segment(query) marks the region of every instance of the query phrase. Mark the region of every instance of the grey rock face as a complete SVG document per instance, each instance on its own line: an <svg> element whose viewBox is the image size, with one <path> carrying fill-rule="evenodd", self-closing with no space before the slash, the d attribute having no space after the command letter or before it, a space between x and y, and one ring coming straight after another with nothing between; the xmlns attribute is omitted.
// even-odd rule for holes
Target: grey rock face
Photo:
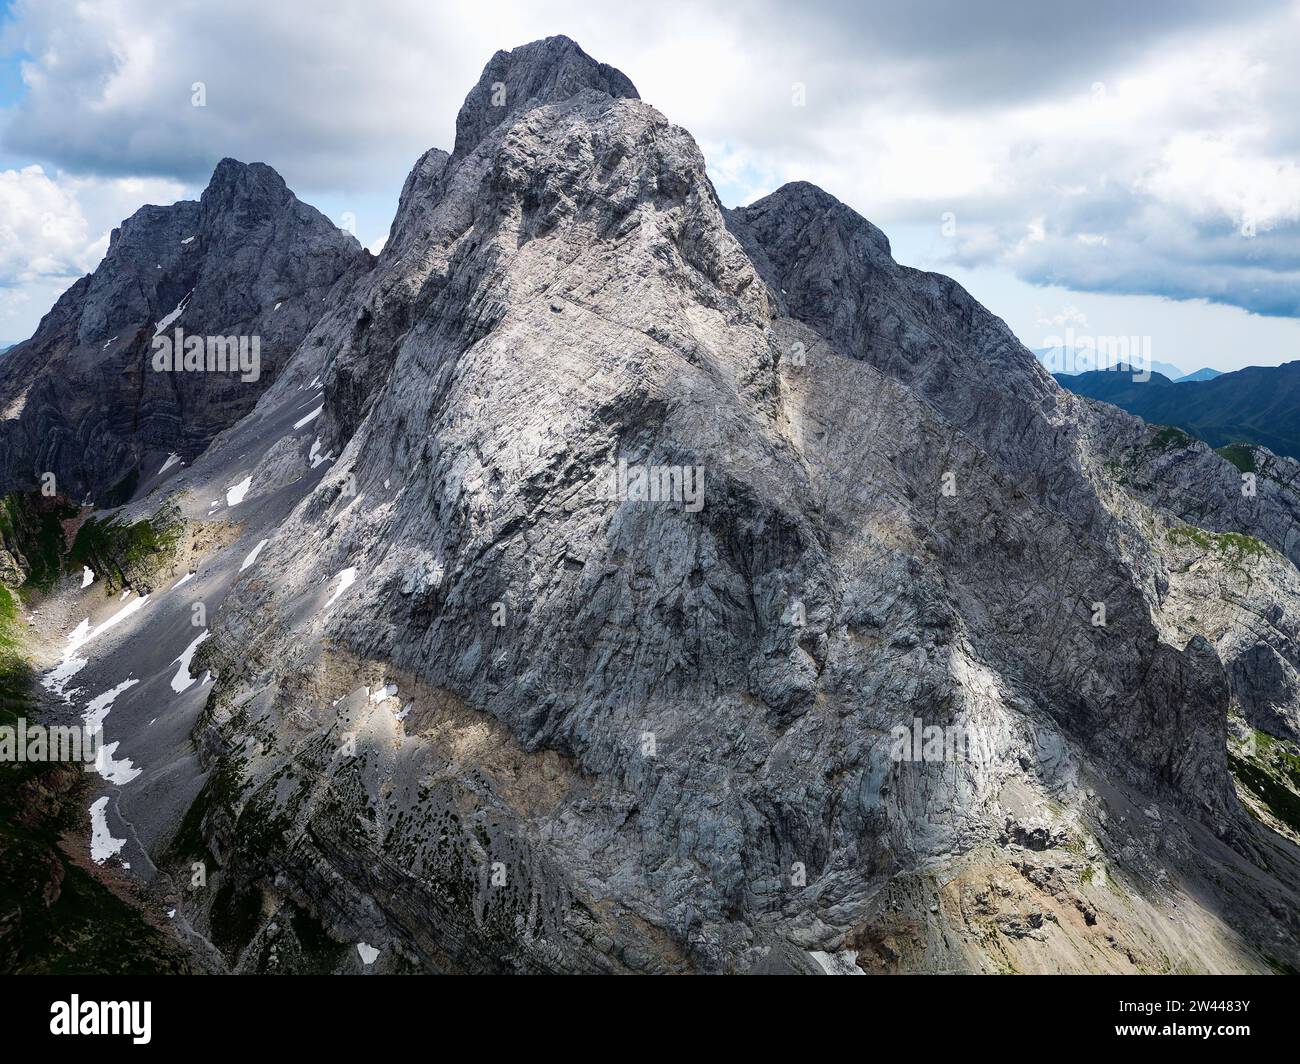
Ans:
<svg viewBox="0 0 1300 1064"><path fill-rule="evenodd" d="M368 266L368 253L314 209L298 201L271 167L225 159L218 165L200 201L144 207L114 231L106 257L93 274L75 283L43 320L34 337L7 353L0 377L0 401L5 408L0 428L0 492L34 486L42 472L54 472L59 490L71 497L100 496L145 461L161 461L172 451L190 460L218 433L249 411L322 313L331 288ZM255 381L237 372L156 372L152 363L154 334L173 336L177 327L189 336L245 337L258 339L260 370Z"/></svg>
<svg viewBox="0 0 1300 1064"><path fill-rule="evenodd" d="M1153 601L1159 620L1171 629L1165 637L1178 643L1201 631L1211 638L1228 672L1234 712L1266 735L1300 741L1300 615L1296 612L1300 581L1295 571L1299 464L1258 447L1252 450L1256 472L1246 477L1226 463L1217 463L1201 443L1169 450L1151 444L1161 433L1147 428L1136 456L1114 466L1137 493L1154 500L1164 499L1180 520L1165 530ZM1245 538L1236 531L1249 528L1256 539ZM1187 530L1188 525L1207 530L1204 534Z"/></svg>
<svg viewBox="0 0 1300 1064"><path fill-rule="evenodd" d="M342 261L327 293L313 287L295 350L254 408L188 467L193 521L247 475L240 542L197 577L229 583L192 667L217 676L193 737L211 777L197 819L219 868L183 914L200 931L231 925L223 906L270 914L246 941L219 943L232 970L261 972L290 912L308 911L335 940L378 948L378 970L675 972L1032 971L1252 971L1300 963L1300 850L1241 809L1227 763L1229 713L1284 738L1297 720L1294 637L1300 601L1294 469L1261 451L1258 491L1245 496L1237 470L1205 448L1061 390L1004 325L949 279L897 266L880 231L823 191L797 183L737 212L721 209L695 142L565 38L496 55L461 111L453 154L431 149L415 164L379 260ZM50 324L75 336L90 302L107 324L129 292L91 301L89 278ZM171 233L116 242L141 262L170 248ZM256 255L240 266L270 284Z"/></svg>
<svg viewBox="0 0 1300 1064"><path fill-rule="evenodd" d="M594 91L610 97L639 99L639 94L630 80L617 69L594 60L568 37L555 36L508 51L498 51L487 64L478 82L468 95L457 116L454 155L459 158L471 152L491 130L532 107L569 100L584 91Z"/></svg>
<svg viewBox="0 0 1300 1064"><path fill-rule="evenodd" d="M1104 404L1081 401L1050 385L1037 363L1000 322L978 308L950 279L897 267L882 233L820 190L800 182L729 215L729 222L793 315L838 338L844 352L869 361L924 394L1022 485L1060 509L1067 520L1127 558L1141 579L1150 610L1167 608L1169 543L1149 544L1150 530L1133 529L1134 522L1151 523L1146 503L1163 513L1159 535L1166 540L1171 520L1221 534L1247 530L1294 563L1300 561L1297 463L1257 448L1259 474L1246 492L1239 471L1184 434L1162 434ZM1233 598L1247 595L1254 601L1228 622L1212 604L1226 602L1223 593L1200 597L1200 628L1212 633L1229 669L1235 701L1258 728L1280 735L1275 717L1295 714L1295 624L1285 620L1291 591L1271 600L1258 586L1243 578ZM1266 551L1253 567L1273 570L1278 580L1289 581L1294 566L1271 567ZM1199 628L1194 625L1169 640L1183 646ZM1119 495L1105 486L1117 477L1126 491ZM1249 622L1260 614L1274 619L1264 624Z"/></svg>
<svg viewBox="0 0 1300 1064"><path fill-rule="evenodd" d="M1300 929L1277 913L1295 909L1298 855L1241 811L1225 761L1228 710L1261 697L1243 680L1260 645L1243 610L1181 610L1196 590L1182 578L1197 551L1178 528L1245 531L1271 547L1256 576L1293 596L1295 499L1270 488L1243 505L1235 470L1202 447L1159 448L1141 421L1064 393L1006 328L951 280L895 265L884 234L822 191L801 183L724 215L693 140L564 39L554 39L496 56L461 111L454 155L430 152L415 167L379 263L319 322L262 410L319 373L327 390L319 433L338 461L270 539L263 558L278 578L237 582L207 652L221 679L201 736L215 767L238 776L240 797L208 820L233 880L312 907L341 938L363 937L423 968L477 970L807 970L812 955L887 969L1242 970L1300 960ZM672 476L702 470L703 506L612 493L621 460ZM1159 892L1189 895L1200 931L1170 944ZM511 102L497 115L484 100L498 82ZM253 851L240 837L265 829L278 841ZM939 756L925 755L925 728L940 730Z"/></svg>

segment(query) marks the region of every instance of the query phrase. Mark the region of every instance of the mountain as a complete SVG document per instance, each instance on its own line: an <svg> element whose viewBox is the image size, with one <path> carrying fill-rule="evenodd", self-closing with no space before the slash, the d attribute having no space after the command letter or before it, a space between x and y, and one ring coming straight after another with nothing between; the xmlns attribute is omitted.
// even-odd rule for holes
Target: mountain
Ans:
<svg viewBox="0 0 1300 1064"><path fill-rule="evenodd" d="M1175 382L1210 380L1222 375L1222 372L1212 368L1206 367L1187 375L1175 378Z"/></svg>
<svg viewBox="0 0 1300 1064"><path fill-rule="evenodd" d="M1064 387L1078 394L1101 400L1128 409L1128 403L1141 402L1141 397L1151 392L1171 388L1176 382L1162 373L1152 372L1148 380L1136 380L1137 371L1127 366L1119 366L1113 371L1095 371L1083 374L1056 374L1053 378Z"/></svg>
<svg viewBox="0 0 1300 1064"><path fill-rule="evenodd" d="M1077 362L1058 346L1033 349L1033 353L1041 364L1056 377L1079 375L1085 373L1106 371L1091 368L1096 364L1096 354L1091 348L1080 352ZM1182 370L1172 364L1151 359L1149 367L1151 372L1160 374L1173 380L1185 379ZM1214 370L1203 370L1197 372L1214 374Z"/></svg>
<svg viewBox="0 0 1300 1064"><path fill-rule="evenodd" d="M1129 374L1098 372L1056 379L1076 393L1115 404L1149 421L1176 426L1217 448L1232 443L1248 443L1266 447L1278 454L1300 459L1300 360L1275 367L1253 367L1200 380L1170 381L1155 374L1147 383L1134 383Z"/></svg>
<svg viewBox="0 0 1300 1064"><path fill-rule="evenodd" d="M109 249L94 273L76 281L42 320L34 336L6 353L0 385L0 492L35 486L43 473L52 472L63 494L77 499L103 496L175 453L187 460L200 452L217 433L248 412L320 316L332 287L368 266L369 254L316 210L298 201L271 167L222 160L199 201L143 207L111 234ZM251 368L256 338L257 367L245 371L156 372L153 359L155 336L174 337L176 329L204 340L205 368L208 337L243 339Z"/></svg>
<svg viewBox="0 0 1300 1064"><path fill-rule="evenodd" d="M127 506L83 519L58 585L33 610L44 689L63 713L102 712L118 767L96 782L91 858L139 880L200 969L237 972L559 972L1268 971L1300 968L1300 834L1285 766L1300 734L1300 464L1259 450L1257 491L1244 495L1240 469L1199 442L1062 389L1006 327L951 279L897 265L884 233L823 190L797 181L740 210L721 207L696 142L573 42L558 36L494 55L459 112L452 152L430 148L408 176L388 240L374 264L325 257L343 272L255 405L164 482L141 482Z"/></svg>

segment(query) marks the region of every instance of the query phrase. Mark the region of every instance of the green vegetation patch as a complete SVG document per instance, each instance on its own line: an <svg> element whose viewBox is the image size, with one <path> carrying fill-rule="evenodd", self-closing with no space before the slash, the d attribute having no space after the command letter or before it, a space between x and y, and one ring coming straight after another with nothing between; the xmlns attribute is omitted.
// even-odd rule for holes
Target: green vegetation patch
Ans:
<svg viewBox="0 0 1300 1064"><path fill-rule="evenodd" d="M29 691L33 673L21 651L21 605L18 593L0 585L0 724L11 724L29 708Z"/></svg>
<svg viewBox="0 0 1300 1064"><path fill-rule="evenodd" d="M1229 753L1229 763L1236 779L1254 794L1275 818L1300 833L1300 793L1282 777L1258 761L1247 760Z"/></svg>
<svg viewBox="0 0 1300 1064"><path fill-rule="evenodd" d="M149 924L140 911L112 892L64 852L58 843L65 832L82 831L89 777L80 766L63 763L0 762L0 973L83 974L161 974L186 972L188 964L181 950L161 931ZM0 586L0 725L14 726L19 716L34 717L30 694L32 672L21 650L22 618L17 592Z"/></svg>
<svg viewBox="0 0 1300 1064"><path fill-rule="evenodd" d="M62 561L66 548L64 536L64 522L76 518L80 512L78 507L59 497L47 498L35 493L13 492L0 499L0 542L4 551L14 559L26 577L12 582L41 590L49 590L62 573Z"/></svg>
<svg viewBox="0 0 1300 1064"><path fill-rule="evenodd" d="M73 569L86 566L105 579L106 592L113 595L126 586L136 583L165 568L180 546L184 532L184 523L175 507L167 506L152 517L127 524L111 519L104 521L89 519L80 527L68 557L68 563Z"/></svg>
<svg viewBox="0 0 1300 1064"><path fill-rule="evenodd" d="M1274 818L1300 834L1300 751L1294 743L1277 739L1248 725L1243 720L1242 725L1250 730L1246 741L1230 741L1228 753L1229 764L1240 788L1247 790Z"/></svg>
<svg viewBox="0 0 1300 1064"><path fill-rule="evenodd" d="M1253 448L1249 445L1240 443L1234 443L1216 449L1216 453L1228 461L1242 473L1256 473Z"/></svg>
<svg viewBox="0 0 1300 1064"><path fill-rule="evenodd" d="M1150 442L1149 446L1156 450L1165 451L1173 449L1181 449L1190 446L1193 438L1186 432L1173 426L1160 426L1158 431Z"/></svg>
<svg viewBox="0 0 1300 1064"><path fill-rule="evenodd" d="M65 537L83 510L60 497L46 498L36 493L12 493L0 499L0 583L48 592L69 570L78 572L84 564L104 579L106 594L115 594L126 586L147 581L171 562L184 536L184 522L175 504L165 505L155 516L127 524L115 518L87 520L79 526L70 548Z"/></svg>
<svg viewBox="0 0 1300 1064"><path fill-rule="evenodd" d="M1266 555L1270 548L1258 538L1239 533L1213 533L1190 525L1169 529L1168 540L1176 546L1194 545L1203 551L1220 555L1229 566L1239 566L1245 562Z"/></svg>

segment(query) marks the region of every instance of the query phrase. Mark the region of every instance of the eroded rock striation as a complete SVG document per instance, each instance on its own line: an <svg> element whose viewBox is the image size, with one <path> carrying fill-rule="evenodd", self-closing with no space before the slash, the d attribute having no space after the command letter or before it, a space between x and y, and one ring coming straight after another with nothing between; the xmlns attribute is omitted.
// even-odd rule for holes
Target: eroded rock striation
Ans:
<svg viewBox="0 0 1300 1064"><path fill-rule="evenodd" d="M1260 451L1258 481L1247 494L1238 469L1202 445L1061 389L1004 325L950 279L897 265L882 232L822 190L799 182L734 212L721 207L693 138L639 98L628 79L559 37L495 55L459 113L454 151L429 150L409 175L388 240L372 268L343 267L293 353L250 415L193 463L194 482L245 483L243 556L192 667L216 675L194 735L208 779L188 818L214 863L210 890L185 895L185 916L218 946L231 970L778 972L1007 971L1257 971L1300 969L1300 850L1259 801L1240 798L1248 741L1296 739L1300 543L1295 464ZM301 928L306 913L329 942L361 945L328 962Z"/></svg>
<svg viewBox="0 0 1300 1064"><path fill-rule="evenodd" d="M426 154L408 180L391 238L374 270L300 353L296 379L323 373L327 400L319 429L338 461L266 546L278 578L237 584L210 652L221 678L205 733L214 764L236 776L240 798L208 819L239 883L314 907L339 934L377 942L419 967L478 970L804 970L811 957L844 957L865 970L1208 970L1296 964L1296 851L1242 811L1226 759L1229 710L1261 702L1257 682L1294 709L1284 668L1272 684L1251 657L1274 652L1231 593L1187 616L1189 528L1252 537L1252 587L1295 590L1295 494L1271 482L1245 500L1235 468L1190 441L1169 452L1139 420L1063 392L1003 324L949 279L896 265L884 234L822 190L797 183L736 212L721 208L694 140L568 41L550 40L495 57L460 112L455 152ZM704 506L616 496L618 465L702 477ZM971 756L898 757L897 729L956 733ZM1159 914L1181 903L1189 929L1174 942ZM255 824L277 843L255 854L240 842ZM493 85L519 104L493 108Z"/></svg>

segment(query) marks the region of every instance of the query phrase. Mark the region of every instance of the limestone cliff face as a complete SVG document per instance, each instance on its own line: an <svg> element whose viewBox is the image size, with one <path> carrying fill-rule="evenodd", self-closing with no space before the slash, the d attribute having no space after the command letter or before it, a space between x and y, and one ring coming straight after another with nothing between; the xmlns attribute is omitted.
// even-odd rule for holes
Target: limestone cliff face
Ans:
<svg viewBox="0 0 1300 1064"><path fill-rule="evenodd" d="M264 556L278 577L236 584L210 650L221 679L204 735L215 764L238 767L241 798L208 822L241 879L316 905L340 933L382 942L418 966L476 970L806 970L812 956L849 950L865 970L1246 968L1297 962L1296 855L1242 812L1227 765L1228 712L1250 695L1249 654L1264 654L1243 616L1205 606L1194 625L1170 601L1188 563L1186 526L1257 536L1256 578L1294 589L1296 496L1269 484L1243 503L1237 472L1204 447L1177 446L1177 468L1141 422L1063 392L1003 325L951 280L895 265L883 233L821 190L797 183L734 213L721 209L695 142L569 41L554 39L495 56L461 111L454 154L430 152L415 166L377 268L315 328L280 389L320 375L326 391L319 433L338 461L271 538ZM619 465L703 477L703 506L610 495ZM916 725L975 743L979 757L898 758L895 735ZM1176 958L1157 914L1174 881L1208 927ZM248 825L272 825L277 846L240 851ZM362 753L338 757L351 736Z"/></svg>
<svg viewBox="0 0 1300 1064"><path fill-rule="evenodd" d="M113 232L109 250L95 272L74 284L42 321L34 337L8 351L0 381L0 493L37 486L43 473L54 472L60 492L70 497L96 496L102 505L109 490L140 467L175 452L187 460L198 454L218 432L249 412L325 308L327 295L341 280L366 267L368 252L314 209L298 200L271 167L225 159L218 165L200 201L143 207ZM261 365L255 381L235 372L160 373L154 371L152 340L157 332L172 336L178 327L188 336L257 337Z"/></svg>
<svg viewBox="0 0 1300 1064"><path fill-rule="evenodd" d="M558 37L495 55L460 111L452 153L431 149L415 164L377 261L327 241L273 268L248 255L220 275L234 314L270 316L234 293L269 293L283 269L302 280L295 346L253 408L186 470L202 486L241 483L243 538L195 665L217 676L194 736L210 777L191 818L218 864L212 892L184 896L186 919L210 932L235 971L284 970L300 951L282 914L309 911L336 940L379 949L381 971L1241 971L1300 966L1300 850L1242 806L1230 766L1247 734L1297 737L1300 589L1295 466L1260 451L1257 491L1213 451L1061 390L1008 329L950 279L896 265L884 234L824 191L798 182L735 212L722 209L693 138L639 98L630 80ZM92 297L87 278L56 307L38 335L73 352L194 292L180 321L217 297L200 272L162 293ZM207 199L119 236L110 259L159 257L201 220ZM127 458L80 473L88 484L108 481ZM228 911L263 915L236 941ZM266 231L254 223L230 237L230 255ZM204 413L214 425L239 413L234 400Z"/></svg>

